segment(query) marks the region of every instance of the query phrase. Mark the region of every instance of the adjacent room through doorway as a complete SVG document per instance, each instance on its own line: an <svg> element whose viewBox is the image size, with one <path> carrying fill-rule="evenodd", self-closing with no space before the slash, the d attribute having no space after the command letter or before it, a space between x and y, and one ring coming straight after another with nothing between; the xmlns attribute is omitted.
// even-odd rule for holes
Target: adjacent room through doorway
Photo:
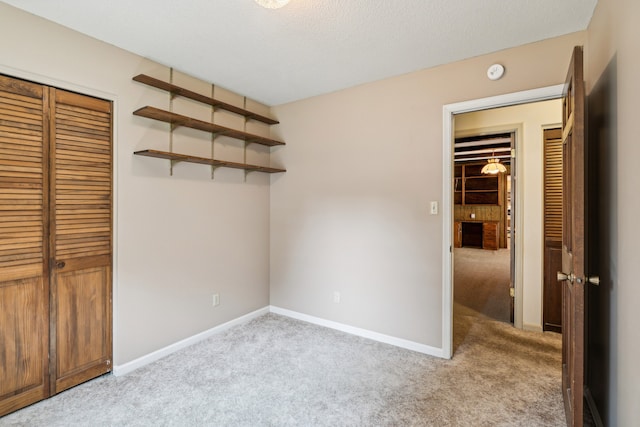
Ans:
<svg viewBox="0 0 640 427"><path fill-rule="evenodd" d="M513 322L513 307L510 300L510 290L512 281L510 267L511 263L509 250L511 237L510 217L511 213L511 155L514 138L514 132L478 134L472 136L456 138L454 148L454 250L457 261L455 265L454 278L457 285L454 290L454 301L490 318L504 322Z"/></svg>
<svg viewBox="0 0 640 427"><path fill-rule="evenodd" d="M556 99L459 114L454 118L454 156L452 212L453 216L453 283L454 348L465 337L461 326L470 324L465 320L481 318L511 324L519 328L536 331L543 331L543 311L548 309L544 300L544 287L554 286L545 273L544 241L545 218L544 207L545 147L544 131L561 123L561 101ZM486 173L488 169L496 169L495 173Z"/></svg>

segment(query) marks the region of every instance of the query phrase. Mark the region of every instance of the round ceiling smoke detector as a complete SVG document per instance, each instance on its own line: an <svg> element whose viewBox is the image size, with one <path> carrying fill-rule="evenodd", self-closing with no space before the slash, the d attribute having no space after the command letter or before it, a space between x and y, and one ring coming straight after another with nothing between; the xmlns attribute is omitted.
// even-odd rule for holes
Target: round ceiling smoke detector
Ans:
<svg viewBox="0 0 640 427"><path fill-rule="evenodd" d="M488 68L487 73L487 77L491 80L496 80L501 79L504 74L505 68L500 64L493 64Z"/></svg>
<svg viewBox="0 0 640 427"><path fill-rule="evenodd" d="M255 0L256 2L257 3L263 7L270 9L277 9L282 7L288 4L289 0Z"/></svg>

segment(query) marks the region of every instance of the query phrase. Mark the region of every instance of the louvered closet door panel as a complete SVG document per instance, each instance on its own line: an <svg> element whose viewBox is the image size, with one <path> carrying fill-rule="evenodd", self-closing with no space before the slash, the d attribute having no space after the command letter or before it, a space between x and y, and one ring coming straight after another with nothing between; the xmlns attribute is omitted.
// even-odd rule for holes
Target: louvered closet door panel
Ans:
<svg viewBox="0 0 640 427"><path fill-rule="evenodd" d="M563 171L562 164L562 136L559 130L547 130L545 133L545 152L544 157L545 161L544 180L544 222L545 238L554 240L561 241L562 237L562 175Z"/></svg>
<svg viewBox="0 0 640 427"><path fill-rule="evenodd" d="M48 395L47 356L49 343L48 326L48 304L49 300L48 283L46 276L47 247L43 238L47 233L46 213L47 205L47 172L45 167L47 155L45 136L49 128L45 120L47 111L46 87L0 75L0 416L44 398Z"/></svg>
<svg viewBox="0 0 640 427"><path fill-rule="evenodd" d="M562 288L556 277L556 273L562 270L562 179L563 172L562 161L563 152L562 133L560 129L545 129L544 134L544 273L543 330L547 331L562 332Z"/></svg>
<svg viewBox="0 0 640 427"><path fill-rule="evenodd" d="M59 90L55 90L54 139L51 166L53 179L51 184L52 216L51 246L55 259L52 270L56 340L55 357L52 380L58 392L111 370L111 270L112 248L112 185L111 102Z"/></svg>

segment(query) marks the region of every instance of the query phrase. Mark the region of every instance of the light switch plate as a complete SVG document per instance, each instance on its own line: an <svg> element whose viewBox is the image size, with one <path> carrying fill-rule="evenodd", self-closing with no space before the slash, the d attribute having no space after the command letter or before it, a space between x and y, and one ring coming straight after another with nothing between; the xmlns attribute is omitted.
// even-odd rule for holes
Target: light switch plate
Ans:
<svg viewBox="0 0 640 427"><path fill-rule="evenodd" d="M436 201L431 201L430 206L430 214L433 215L437 215L438 213L438 202Z"/></svg>

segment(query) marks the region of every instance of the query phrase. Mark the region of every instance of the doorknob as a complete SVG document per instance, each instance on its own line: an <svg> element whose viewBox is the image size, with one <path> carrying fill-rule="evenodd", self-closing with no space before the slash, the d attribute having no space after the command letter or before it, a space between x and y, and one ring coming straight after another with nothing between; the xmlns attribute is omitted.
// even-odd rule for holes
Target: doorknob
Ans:
<svg viewBox="0 0 640 427"><path fill-rule="evenodd" d="M587 278L587 280L588 282L595 285L599 285L600 283L599 276L591 276Z"/></svg>
<svg viewBox="0 0 640 427"><path fill-rule="evenodd" d="M56 263L56 267L59 269L61 269L65 267L66 265L67 264L63 261L59 261Z"/></svg>
<svg viewBox="0 0 640 427"><path fill-rule="evenodd" d="M565 281L565 280L570 282L573 283L575 279L575 275L572 273L568 274L561 272L557 272L557 281Z"/></svg>

